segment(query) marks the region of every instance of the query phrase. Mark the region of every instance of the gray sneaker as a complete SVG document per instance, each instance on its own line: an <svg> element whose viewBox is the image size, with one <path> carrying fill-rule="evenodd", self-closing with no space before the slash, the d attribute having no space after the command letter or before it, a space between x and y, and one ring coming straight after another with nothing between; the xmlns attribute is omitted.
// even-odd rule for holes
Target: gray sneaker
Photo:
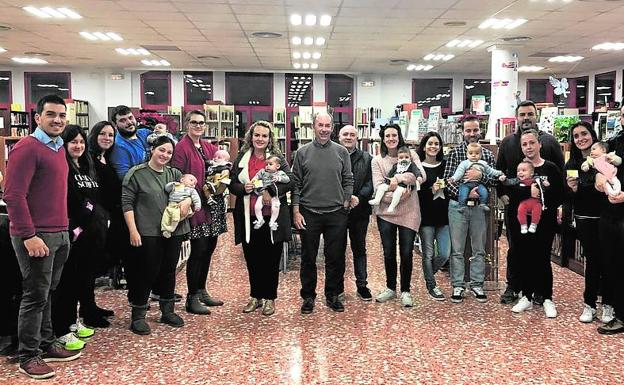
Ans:
<svg viewBox="0 0 624 385"><path fill-rule="evenodd" d="M429 290L429 294L431 297L433 299L437 301L443 301L446 299L445 298L444 294L440 288L436 286L433 289Z"/></svg>
<svg viewBox="0 0 624 385"><path fill-rule="evenodd" d="M376 301L382 303L396 298L396 293L395 291L388 288L386 288L380 293L376 296Z"/></svg>
<svg viewBox="0 0 624 385"><path fill-rule="evenodd" d="M471 289L470 289L472 293L475 297L478 302L482 302L482 303L487 301L487 296L484 291L482 287L471 287Z"/></svg>
<svg viewBox="0 0 624 385"><path fill-rule="evenodd" d="M462 287L454 287L453 290L453 292L451 296L451 302L455 303L459 303L463 302L464 294L465 289Z"/></svg>
<svg viewBox="0 0 624 385"><path fill-rule="evenodd" d="M414 301L413 302L413 298L410 293L411 292L402 292L401 295L401 305L404 307L413 307Z"/></svg>

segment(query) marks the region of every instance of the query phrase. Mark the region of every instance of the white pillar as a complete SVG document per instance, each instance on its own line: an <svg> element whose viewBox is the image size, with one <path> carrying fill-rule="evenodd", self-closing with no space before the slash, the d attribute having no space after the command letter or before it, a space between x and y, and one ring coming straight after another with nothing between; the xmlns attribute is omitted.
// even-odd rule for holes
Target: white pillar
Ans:
<svg viewBox="0 0 624 385"><path fill-rule="evenodd" d="M516 94L518 87L518 57L517 53L492 47L490 50L492 56L491 61L491 109L486 139L493 141L497 137L496 126L499 118L511 118L515 116L516 98Z"/></svg>

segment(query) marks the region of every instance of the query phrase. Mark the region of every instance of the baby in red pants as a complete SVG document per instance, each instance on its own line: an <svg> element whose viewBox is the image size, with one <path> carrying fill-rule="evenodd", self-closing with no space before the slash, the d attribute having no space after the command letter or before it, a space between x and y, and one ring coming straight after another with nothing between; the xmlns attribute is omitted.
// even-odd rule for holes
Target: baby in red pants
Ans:
<svg viewBox="0 0 624 385"><path fill-rule="evenodd" d="M517 178L509 178L503 184L513 186L529 186L536 185L541 191L540 198L528 198L520 202L518 207L517 218L521 227L521 233L525 234L528 232L535 233L539 222L541 218L542 210L544 209L543 200L543 187L549 187L549 181L544 181L534 177L534 165L530 162L524 161L519 163L517 170ZM528 224L527 215L531 215L531 223Z"/></svg>

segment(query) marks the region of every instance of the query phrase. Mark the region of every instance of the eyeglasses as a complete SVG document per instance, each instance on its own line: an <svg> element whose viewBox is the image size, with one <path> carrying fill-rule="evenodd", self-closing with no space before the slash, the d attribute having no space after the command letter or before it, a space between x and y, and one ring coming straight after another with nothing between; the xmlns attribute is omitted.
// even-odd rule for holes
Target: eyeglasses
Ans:
<svg viewBox="0 0 624 385"><path fill-rule="evenodd" d="M198 121L193 120L189 121L189 124L193 126L205 126L206 122L204 121Z"/></svg>

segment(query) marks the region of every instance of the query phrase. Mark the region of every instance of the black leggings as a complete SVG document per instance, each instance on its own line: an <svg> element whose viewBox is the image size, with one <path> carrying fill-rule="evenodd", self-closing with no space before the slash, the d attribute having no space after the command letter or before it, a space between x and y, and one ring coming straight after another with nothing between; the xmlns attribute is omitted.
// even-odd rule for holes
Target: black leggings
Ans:
<svg viewBox="0 0 624 385"><path fill-rule="evenodd" d="M188 292L190 295L197 293L198 290L205 289L212 256L217 245L218 237L204 237L191 240L191 253L187 262L186 273Z"/></svg>
<svg viewBox="0 0 624 385"><path fill-rule="evenodd" d="M624 250L624 219L602 213L599 224L600 240L602 244L607 266L607 277L608 287L606 290L612 294L612 304L615 310L615 316L620 320L624 320L624 281L622 277L624 274L624 258L622 258L622 250Z"/></svg>
<svg viewBox="0 0 624 385"><path fill-rule="evenodd" d="M134 282L129 287L128 294L128 298L132 306L146 306L151 288L156 289L162 300L174 300L174 292L176 280L175 273L180 254L181 246L184 236L173 236L170 238L141 236L142 245L134 254L133 258L129 262L128 268L132 270L131 277Z"/></svg>
<svg viewBox="0 0 624 385"><path fill-rule="evenodd" d="M585 259L585 280L584 303L596 309L596 302L599 290L602 295L602 303L612 305L612 294L609 289L606 277L607 265L601 242L597 241L600 237L599 224L599 218L577 218L575 219L576 225L576 234L582 246Z"/></svg>

